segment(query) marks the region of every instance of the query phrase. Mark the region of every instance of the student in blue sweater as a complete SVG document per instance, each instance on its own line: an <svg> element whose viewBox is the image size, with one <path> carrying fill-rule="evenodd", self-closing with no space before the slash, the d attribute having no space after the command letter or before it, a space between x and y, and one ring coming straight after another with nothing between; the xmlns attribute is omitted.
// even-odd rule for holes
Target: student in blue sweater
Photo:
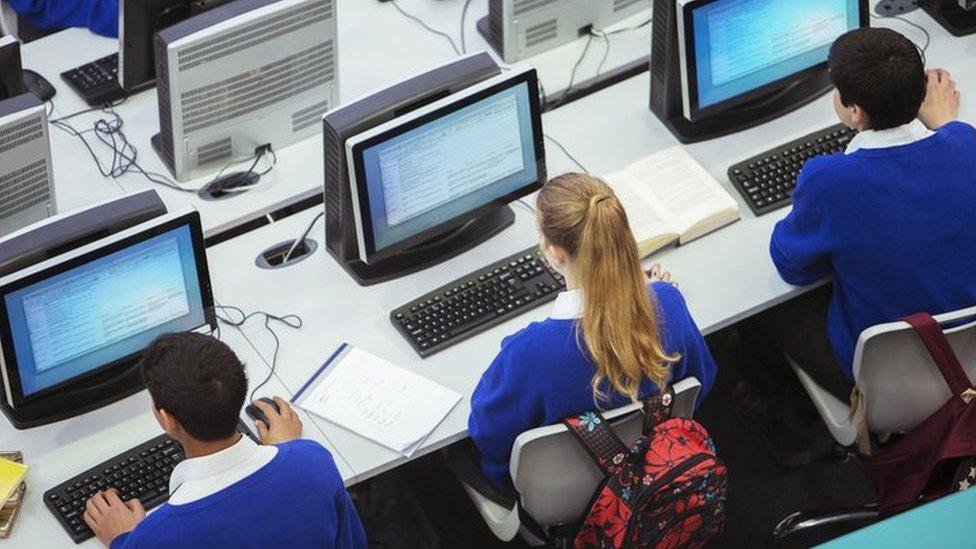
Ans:
<svg viewBox="0 0 976 549"><path fill-rule="evenodd" d="M569 173L550 180L537 197L537 218L541 234L540 245L550 265L566 277L568 291L558 295L548 319L532 324L503 340L500 351L472 394L469 433L479 454L482 472L496 487L509 494L513 492L508 463L515 438L526 430L559 422L564 417L596 408L610 409L653 395L669 382L694 375L702 384L702 397L709 392L717 369L703 338L669 274L660 275L655 265L650 282L641 267L636 243L623 208L613 191L603 181L583 174Z"/></svg>
<svg viewBox="0 0 976 549"><path fill-rule="evenodd" d="M947 70L925 70L921 54L911 41L891 29L867 28L849 32L836 40L829 53L829 69L835 87L834 104L839 119L857 132L844 153L809 159L800 173L790 214L775 226L770 246L772 260L784 280L800 287L833 276L832 285L766 313L759 320L761 330L820 385L846 404L855 381L852 366L857 337L865 328L920 311L936 314L976 304L976 128L956 120L960 96ZM742 388L738 399L769 438L784 440L784 429L761 419L770 415L803 417L797 406L811 407L791 371L780 361L780 365L756 364L758 368L781 373L779 383L760 382L766 387ZM806 463L805 439L794 440L795 465ZM799 432L809 432L806 425L795 425ZM761 410L763 399L772 410Z"/></svg>
<svg viewBox="0 0 976 549"><path fill-rule="evenodd" d="M46 30L58 30L71 27L87 28L100 35L111 37L118 37L118 28L119 0L6 0L18 15L35 28Z"/></svg>
<svg viewBox="0 0 976 549"><path fill-rule="evenodd" d="M248 386L243 365L227 345L209 336L193 333L163 335L147 348L142 359L142 373L153 402L153 410L164 431L183 446L187 458L176 466L169 481L170 501L147 516L138 499L122 502L115 491L97 493L88 503L84 518L100 540L112 549L202 547L270 547L355 549L367 547L364 532L330 453L317 443L300 439L302 423L285 400L275 397L280 413L264 402L256 402L269 420L255 422L263 446L236 432L236 425Z"/></svg>

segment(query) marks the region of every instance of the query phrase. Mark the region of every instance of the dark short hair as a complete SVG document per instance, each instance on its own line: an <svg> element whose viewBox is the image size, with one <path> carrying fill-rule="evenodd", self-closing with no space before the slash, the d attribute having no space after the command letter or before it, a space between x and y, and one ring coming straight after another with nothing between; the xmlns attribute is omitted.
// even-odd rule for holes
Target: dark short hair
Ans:
<svg viewBox="0 0 976 549"><path fill-rule="evenodd" d="M191 437L202 441L213 441L227 438L234 434L247 389L247 381L244 365L227 345L211 336L192 332L162 334L146 348L141 358L141 372L156 409L164 409L172 415Z"/></svg>
<svg viewBox="0 0 976 549"><path fill-rule="evenodd" d="M906 124L915 119L926 94L926 79L923 59L917 47L907 38L895 31L884 28L863 28L850 31L839 37L831 46L828 63L832 82L839 92L841 101L846 106L856 104L866 111L871 129L879 130L891 128Z"/></svg>

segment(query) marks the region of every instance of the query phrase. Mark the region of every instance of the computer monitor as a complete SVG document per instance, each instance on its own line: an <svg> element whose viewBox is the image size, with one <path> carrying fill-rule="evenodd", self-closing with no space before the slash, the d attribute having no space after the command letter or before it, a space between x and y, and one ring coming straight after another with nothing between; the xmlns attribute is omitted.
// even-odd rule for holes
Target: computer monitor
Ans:
<svg viewBox="0 0 976 549"><path fill-rule="evenodd" d="M119 5L119 84L125 90L131 92L151 86L155 81L155 64L153 40L156 32L204 11L226 3L231 0L120 0Z"/></svg>
<svg viewBox="0 0 976 549"><path fill-rule="evenodd" d="M8 99L28 92L24 82L19 42L11 36L0 36L0 99Z"/></svg>
<svg viewBox="0 0 976 549"><path fill-rule="evenodd" d="M260 148L270 145L275 150L316 134L323 113L335 105L338 96L335 0L235 0L157 32L156 53L160 133L151 139L155 149L177 180L184 181L206 170L216 170L235 158L253 157Z"/></svg>
<svg viewBox="0 0 976 549"><path fill-rule="evenodd" d="M143 349L157 336L169 332L216 328L212 294L199 215L195 210L163 216L14 273L0 279L0 344L4 358L2 370L7 408L26 411L56 399L62 401L62 418L92 407L85 397L132 373ZM110 401L126 395L101 395ZM64 400L71 395L80 395L76 401Z"/></svg>
<svg viewBox="0 0 976 549"><path fill-rule="evenodd" d="M0 100L0 237L44 219L58 211L54 183L51 152L45 107L37 97L29 92Z"/></svg>
<svg viewBox="0 0 976 549"><path fill-rule="evenodd" d="M822 0L807 2L792 0L656 0L655 5L654 38L652 47L651 108L683 142L702 140L737 131L782 115L820 96L831 88L826 62L830 46L836 38L850 30L869 24L867 0Z"/></svg>
<svg viewBox="0 0 976 549"><path fill-rule="evenodd" d="M357 282L367 285L409 274L459 254L498 233L515 219L507 203L540 189L547 176L535 69L525 69L490 77L352 135L345 136L340 151L330 150L340 144L330 139L338 117L327 116L326 171L327 178L336 174L329 166L341 154L346 170L340 179L347 183L348 204L339 193L326 194L326 240L330 250ZM463 76L466 64L477 75L482 58L470 57L441 68L434 83L450 74ZM419 83L410 81L398 85L388 98ZM344 214L353 220L354 229L344 228L338 221ZM355 248L350 251L342 246L351 243Z"/></svg>

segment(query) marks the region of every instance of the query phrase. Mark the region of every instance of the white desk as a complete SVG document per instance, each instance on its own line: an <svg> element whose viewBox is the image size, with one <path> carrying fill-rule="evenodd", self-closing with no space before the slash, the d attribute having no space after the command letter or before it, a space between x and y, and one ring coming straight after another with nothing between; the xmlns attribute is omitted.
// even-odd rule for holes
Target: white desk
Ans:
<svg viewBox="0 0 976 549"><path fill-rule="evenodd" d="M278 159L277 168L255 189L222 201L205 201L196 196L151 183L133 172L115 181L100 176L82 142L55 128L51 128L52 155L59 210L64 211L133 191L154 187L171 210L191 205L201 212L206 237L213 236L322 192L323 178L321 135L317 135L276 152ZM392 5L374 0L339 0L337 12L339 31L339 75L340 99L344 102L449 61L456 56L448 43L401 15ZM44 75L56 89L54 118L86 109L87 105L60 79L60 73L119 50L117 40L96 36L85 29L70 29L23 46L24 65ZM134 95L116 109L123 118L126 135L139 151L139 162L147 171L169 174L152 148L150 138L159 130L156 92L154 88ZM585 38L528 60L538 67L547 92L554 94L566 87L572 67L584 47ZM461 0L397 0L402 7L459 40ZM604 72L647 54L650 41L650 25L640 29L615 35ZM490 48L475 28L476 20L487 13L487 1L472 2L466 21L468 52ZM594 38L586 57L577 72L576 84L594 75L606 46L601 39ZM105 115L92 112L69 121L79 129L90 128L93 121ZM212 173L182 184L188 188L200 188L210 180ZM636 15L613 28L623 28L646 20L647 15ZM109 152L91 136L104 160L109 158Z"/></svg>
<svg viewBox="0 0 976 549"><path fill-rule="evenodd" d="M292 393L298 389L337 345L346 340L470 397L479 378L496 353L501 339L532 321L546 317L547 307L541 307L421 361L389 323L389 310L495 260L535 244L537 238L532 215L516 205L516 225L468 253L411 276L367 288L358 287L320 247L315 256L281 271L264 271L253 266L254 255L268 246L297 235L320 209L309 210L210 249L212 277L225 300L249 310L264 309L278 314L297 313L306 321L303 331L283 334L277 376ZM787 213L786 209L756 218L741 200L742 220L681 248L665 250L644 263L660 262L677 277L692 313L703 333L711 333L806 291L782 282L768 256L768 243L773 225ZM655 151L676 144L675 139L647 109L648 79L647 73L544 115L545 130L559 139L592 173L607 173ZM736 197L725 173L729 165L782 142L836 123L829 95L783 118L738 134L688 147L692 155ZM964 99L976 86L976 37L955 40L920 13L911 17L933 33L928 55L932 64L949 68L962 87ZM357 482L399 465L405 458L376 444L322 420L316 422L353 469ZM419 456L466 437L470 398L465 398L418 451ZM256 326L244 331L267 359L271 345L270 337ZM553 175L573 167L558 150L549 149L550 169ZM965 100L962 119L976 119L976 101ZM900 21L882 21L911 35L913 30ZM320 227L310 233L321 242Z"/></svg>
<svg viewBox="0 0 976 549"><path fill-rule="evenodd" d="M5 546L26 548L75 547L43 502L43 492L98 463L162 433L151 411L151 401L146 390L105 407L78 417L30 430L18 431L7 425L0 429L0 449L20 449L28 466L26 498L10 538L1 541ZM252 384L260 382L267 373L266 367L249 343L238 330L224 326L221 335L247 366L248 376ZM332 452L343 479L349 482L353 476L352 470L316 428L308 415L301 411L305 437L318 441ZM273 379L259 391L259 396L289 395L277 379ZM94 548L102 546L94 538L81 545ZM252 422L245 417L248 426L253 428Z"/></svg>

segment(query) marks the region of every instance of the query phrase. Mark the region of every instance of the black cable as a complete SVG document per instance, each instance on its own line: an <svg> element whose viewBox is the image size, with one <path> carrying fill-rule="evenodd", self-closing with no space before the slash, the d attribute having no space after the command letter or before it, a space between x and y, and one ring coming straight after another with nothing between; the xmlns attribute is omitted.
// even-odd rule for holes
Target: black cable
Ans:
<svg viewBox="0 0 976 549"><path fill-rule="evenodd" d="M602 32L601 35L605 42L605 50L600 62L597 67L597 69L594 78L598 78L602 71L602 69L607 60L608 59L611 47L611 43L609 38L609 34Z"/></svg>
<svg viewBox="0 0 976 549"><path fill-rule="evenodd" d="M552 142L578 167L585 173L588 174L590 173L573 155L569 153L567 149L558 141L549 135L544 133L544 137Z"/></svg>
<svg viewBox="0 0 976 549"><path fill-rule="evenodd" d="M304 321L297 314L288 314L281 316L274 315L260 310L246 313L240 308L232 305L215 305L215 309L231 311L240 315L241 319L235 320L216 314L218 320L234 327L241 327L248 320L256 316L263 316L265 329L271 334L275 342L269 373L261 382L252 388L248 401L253 403L256 392L270 381L275 374L280 346L280 340L276 332L271 326L271 321L277 321L293 329L301 329Z"/></svg>
<svg viewBox="0 0 976 549"><path fill-rule="evenodd" d="M405 17L417 23L430 33L440 36L447 40L456 54L461 55L462 53L451 36L446 33L435 29L431 27L421 19L407 12L401 7L398 4L396 0L390 0L390 4Z"/></svg>
<svg viewBox="0 0 976 549"><path fill-rule="evenodd" d="M521 198L516 201L520 204L530 212L534 214L536 213L536 211L534 207L527 202L524 198Z"/></svg>
<svg viewBox="0 0 976 549"><path fill-rule="evenodd" d="M294 240L292 245L284 257L282 261L283 264L288 262L292 254L299 244L304 243L304 242L311 230L318 221L320 219L324 217L324 211L317 214L315 218L309 224L298 239Z"/></svg>
<svg viewBox="0 0 976 549"><path fill-rule="evenodd" d="M93 107L54 119L49 119L49 124L79 139L85 147L102 176L117 179L127 174L134 172L142 176L149 181L185 193L197 193L200 189L184 187L163 174L147 171L138 162L138 150L129 140L123 129L124 121L115 109L129 97L125 96L118 101L99 107ZM247 174L265 175L273 169L277 161L276 155L270 147L265 147L256 153ZM79 130L67 121L81 115L100 111L107 116L94 121L90 129ZM86 135L92 134L111 151L111 161L105 167ZM259 173L254 171L259 161L267 152L272 155L272 164L265 170ZM235 162L228 162L208 184L213 183ZM52 111L55 106L51 101Z"/></svg>
<svg viewBox="0 0 976 549"><path fill-rule="evenodd" d="M923 59L923 63L926 61L925 56L928 48L931 42L931 35L927 29L920 25L898 15L882 15L874 13L871 13L871 17L875 19L896 19L921 31L925 37L925 41L924 45L920 46L920 52Z"/></svg>
<svg viewBox="0 0 976 549"><path fill-rule="evenodd" d="M464 3L462 7L460 22L460 44L462 53L467 53L465 39L465 27L466 15L471 2L471 0L464 0Z"/></svg>

